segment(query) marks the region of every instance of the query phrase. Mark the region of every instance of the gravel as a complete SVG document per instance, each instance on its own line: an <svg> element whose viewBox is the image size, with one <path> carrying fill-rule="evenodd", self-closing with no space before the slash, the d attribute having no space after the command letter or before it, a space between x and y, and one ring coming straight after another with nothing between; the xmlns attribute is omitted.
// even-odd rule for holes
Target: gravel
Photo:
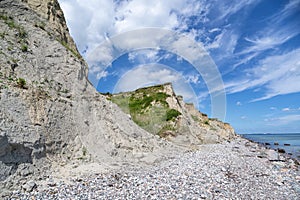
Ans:
<svg viewBox="0 0 300 200"><path fill-rule="evenodd" d="M51 181L46 185L37 185L37 187L31 187L29 192L23 190L15 191L11 194L10 199L300 199L300 179L299 166L291 159L279 154L276 160L270 159L270 151L273 152L272 159L276 153L275 151L266 149L256 144L243 139L238 139L229 143L204 145L197 151L177 155L172 159L166 160L154 166L142 167L128 167L118 171L114 170L108 173L102 174L93 174L83 177L70 177L69 182L59 181L55 183ZM34 185L31 181L31 186Z"/></svg>

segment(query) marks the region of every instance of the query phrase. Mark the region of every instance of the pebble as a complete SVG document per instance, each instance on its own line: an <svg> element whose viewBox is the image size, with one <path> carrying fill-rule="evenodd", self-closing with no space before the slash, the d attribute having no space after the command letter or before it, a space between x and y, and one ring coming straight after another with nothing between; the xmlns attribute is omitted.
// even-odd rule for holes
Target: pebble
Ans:
<svg viewBox="0 0 300 200"><path fill-rule="evenodd" d="M182 154L176 156L172 159L166 160L153 166L143 167L135 167L129 166L120 170L102 174L90 174L89 176L72 178L66 184L61 182L48 184L48 187L39 190L33 181L26 183L25 191L14 191L11 195L10 199L19 199L23 200L28 199L93 199L280 199L300 199L300 195L299 166L289 167L291 162L280 162L280 166L275 162L271 162L266 158L256 157L262 153L258 151L253 152L253 148L255 147L241 139L240 141L234 141L230 143L218 144L202 145L199 151ZM239 152L232 150L239 149Z"/></svg>

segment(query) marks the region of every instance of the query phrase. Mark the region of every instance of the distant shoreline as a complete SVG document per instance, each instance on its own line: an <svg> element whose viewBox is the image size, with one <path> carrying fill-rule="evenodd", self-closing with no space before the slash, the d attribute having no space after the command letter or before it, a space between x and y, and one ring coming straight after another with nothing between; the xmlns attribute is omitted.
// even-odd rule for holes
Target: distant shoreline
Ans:
<svg viewBox="0 0 300 200"><path fill-rule="evenodd" d="M254 134L239 134L241 137L251 142L255 143L264 147L268 149L272 149L284 155L289 158L296 160L298 162L300 162L300 133L264 133L258 134L260 133L256 133ZM287 138L279 138L282 136L287 136L285 137L292 136L297 136L297 137L293 143L286 141L288 140L282 140ZM273 135L276 139L272 138ZM299 136L299 140L297 139Z"/></svg>

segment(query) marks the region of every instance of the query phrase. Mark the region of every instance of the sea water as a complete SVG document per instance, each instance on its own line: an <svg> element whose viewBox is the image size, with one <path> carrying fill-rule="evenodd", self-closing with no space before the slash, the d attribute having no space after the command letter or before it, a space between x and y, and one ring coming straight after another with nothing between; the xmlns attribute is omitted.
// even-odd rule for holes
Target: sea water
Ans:
<svg viewBox="0 0 300 200"><path fill-rule="evenodd" d="M268 146L274 149L279 149L277 148L283 149L288 153L292 154L292 157L298 158L299 160L300 156L300 133L287 133L277 134L273 134L267 133L269 134L243 134L242 136L253 141L263 144L270 144L265 146Z"/></svg>

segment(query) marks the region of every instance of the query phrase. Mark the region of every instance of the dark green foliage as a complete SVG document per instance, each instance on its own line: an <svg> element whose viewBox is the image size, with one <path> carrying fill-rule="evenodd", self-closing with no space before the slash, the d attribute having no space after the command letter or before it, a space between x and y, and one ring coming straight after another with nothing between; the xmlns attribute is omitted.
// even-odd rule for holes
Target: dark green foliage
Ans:
<svg viewBox="0 0 300 200"><path fill-rule="evenodd" d="M171 109L167 111L166 116L166 120L169 121L176 118L180 115L182 114L178 111L174 109Z"/></svg>
<svg viewBox="0 0 300 200"><path fill-rule="evenodd" d="M141 127L151 133L160 135L162 137L169 135L175 134L177 128L175 127L173 122L181 113L174 109L170 109L166 99L171 95L164 93L164 85L157 85L159 86L148 87L139 89L133 92L126 93L114 95L111 95L109 99L113 102L117 104L125 113L130 114L132 120Z"/></svg>
<svg viewBox="0 0 300 200"><path fill-rule="evenodd" d="M129 100L129 106L130 112L137 113L141 113L146 109L151 106L151 103L154 102L158 102L165 106L167 106L168 105L166 101L166 99L168 96L167 94L160 92L156 93L151 93L147 94L143 93L143 96L137 95L132 95Z"/></svg>
<svg viewBox="0 0 300 200"><path fill-rule="evenodd" d="M26 82L26 80L22 78L18 78L17 81L17 83L18 87L23 88L25 88Z"/></svg>
<svg viewBox="0 0 300 200"><path fill-rule="evenodd" d="M22 52L27 52L28 50L28 46L24 44L22 44L21 49Z"/></svg>
<svg viewBox="0 0 300 200"><path fill-rule="evenodd" d="M23 27L18 26L17 28L18 32L18 34L19 38L24 39L27 37L27 34Z"/></svg>
<svg viewBox="0 0 300 200"><path fill-rule="evenodd" d="M204 123L204 124L209 125L209 121L207 119Z"/></svg>

